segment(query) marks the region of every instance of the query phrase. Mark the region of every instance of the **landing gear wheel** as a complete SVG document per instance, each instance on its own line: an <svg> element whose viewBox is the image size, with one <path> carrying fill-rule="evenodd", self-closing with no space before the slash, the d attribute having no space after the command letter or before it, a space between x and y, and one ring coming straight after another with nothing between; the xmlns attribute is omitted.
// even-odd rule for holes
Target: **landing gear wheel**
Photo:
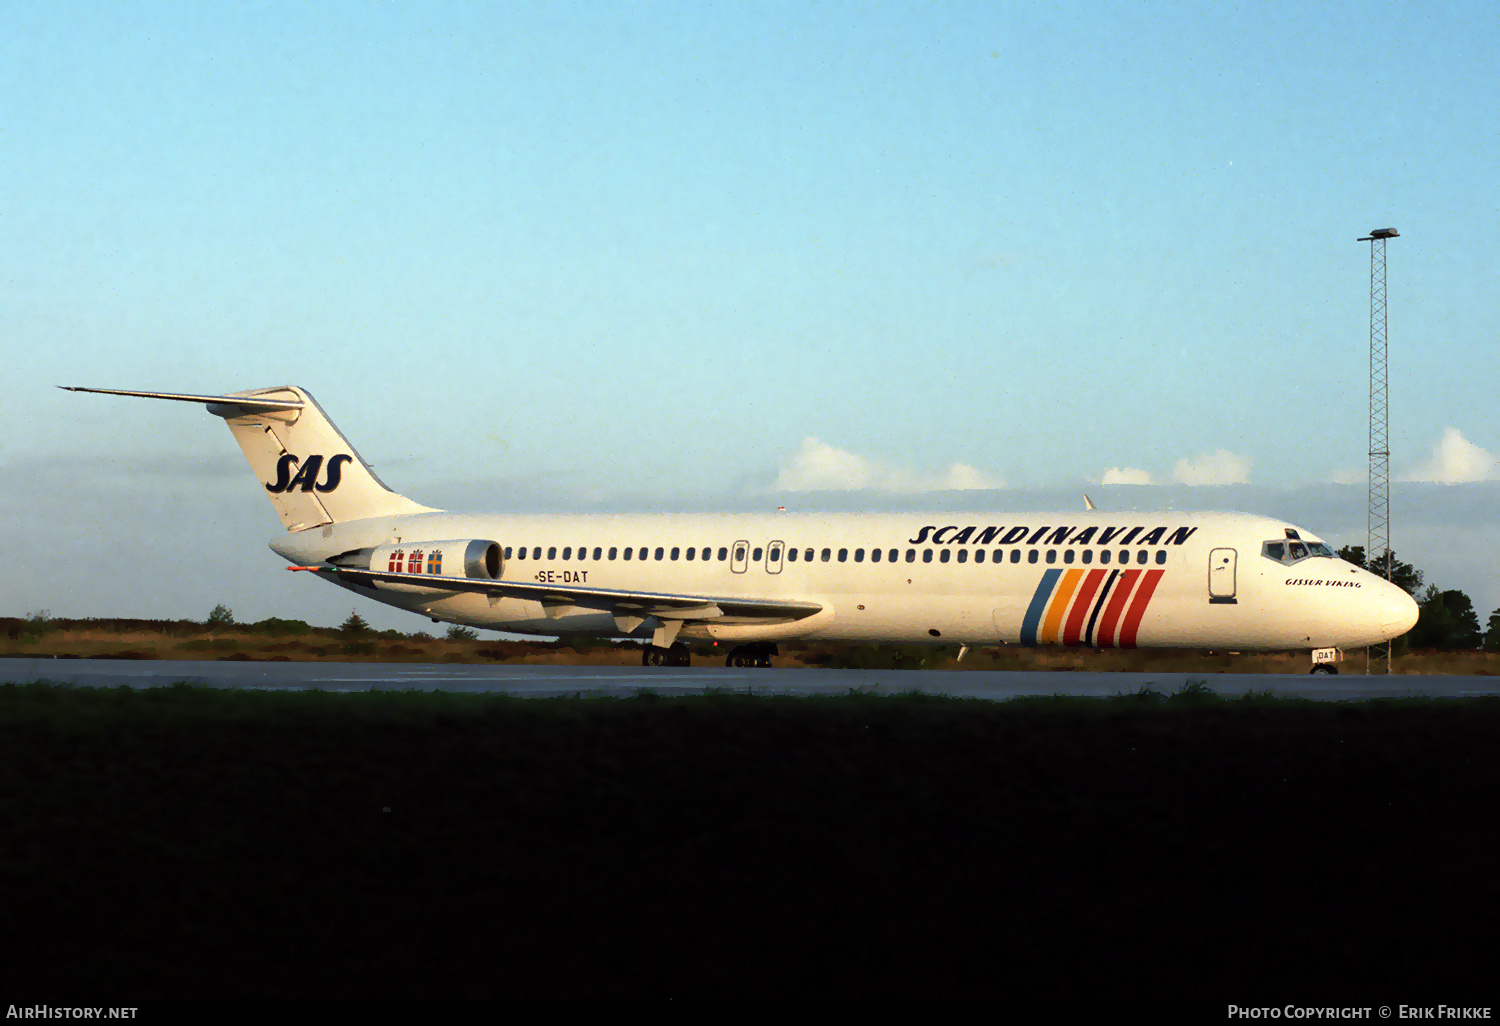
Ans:
<svg viewBox="0 0 1500 1026"><path fill-rule="evenodd" d="M1314 665L1310 671L1310 674L1324 673L1332 675L1340 673L1338 668L1331 664L1322 663Z"/></svg>
<svg viewBox="0 0 1500 1026"><path fill-rule="evenodd" d="M725 660L725 666L744 668L751 667L768 668L772 665L771 658L779 653L774 643L752 643L739 646L730 651Z"/></svg>
<svg viewBox="0 0 1500 1026"><path fill-rule="evenodd" d="M691 652L685 644L679 642L674 644L669 648L663 648L650 644L643 646L642 666L664 666L685 667L691 665Z"/></svg>

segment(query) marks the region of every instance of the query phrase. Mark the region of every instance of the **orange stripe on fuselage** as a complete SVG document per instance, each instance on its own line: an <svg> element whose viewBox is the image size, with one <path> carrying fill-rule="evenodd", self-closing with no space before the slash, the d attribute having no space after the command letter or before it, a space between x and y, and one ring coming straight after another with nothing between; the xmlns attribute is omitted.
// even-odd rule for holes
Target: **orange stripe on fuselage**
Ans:
<svg viewBox="0 0 1500 1026"><path fill-rule="evenodd" d="M1086 576L1081 584L1072 610L1067 619L1062 640L1064 645L1076 645L1080 643L1081 634L1094 603L1094 597L1109 571L1097 569L1086 571Z"/></svg>
<svg viewBox="0 0 1500 1026"><path fill-rule="evenodd" d="M1122 572L1118 581L1108 600L1096 637L1095 646L1101 648L1113 646L1115 627L1128 601L1137 579L1141 574L1140 570L1131 569Z"/></svg>
<svg viewBox="0 0 1500 1026"><path fill-rule="evenodd" d="M1137 633L1142 618L1155 590L1165 571L1161 570L1152 570L1146 572L1133 600L1120 632L1119 648L1135 648Z"/></svg>
<svg viewBox="0 0 1500 1026"><path fill-rule="evenodd" d="M1083 570L1073 569L1065 572L1059 585L1053 596L1038 639L1040 644L1048 644L1057 642L1060 625L1074 591L1083 574Z"/></svg>

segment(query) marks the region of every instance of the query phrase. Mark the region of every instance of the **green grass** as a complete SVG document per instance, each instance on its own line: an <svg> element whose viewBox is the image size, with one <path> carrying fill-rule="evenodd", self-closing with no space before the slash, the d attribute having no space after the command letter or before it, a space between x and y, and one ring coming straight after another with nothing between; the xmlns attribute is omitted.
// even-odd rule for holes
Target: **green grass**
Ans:
<svg viewBox="0 0 1500 1026"><path fill-rule="evenodd" d="M164 997L723 996L1261 997L1284 1003L1291 994L1370 1001L1392 983L1457 1004L1489 981L1496 945L1486 934L1500 907L1493 870L1500 777L1500 699L1399 699L1345 704L1216 695L1191 683L1170 694L1025 698L1002 703L919 694L796 698L721 692L698 697L554 698L392 691L358 693L0 686L0 982L76 1000Z"/></svg>

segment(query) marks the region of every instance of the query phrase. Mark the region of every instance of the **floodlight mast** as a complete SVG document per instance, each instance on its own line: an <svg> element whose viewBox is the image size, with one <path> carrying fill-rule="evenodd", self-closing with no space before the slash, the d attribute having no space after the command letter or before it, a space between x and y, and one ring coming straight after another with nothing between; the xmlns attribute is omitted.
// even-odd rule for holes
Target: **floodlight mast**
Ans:
<svg viewBox="0 0 1500 1026"><path fill-rule="evenodd" d="M1396 229L1383 227L1356 241L1371 243L1369 463L1366 567L1389 581L1393 573L1390 529L1389 486L1389 457L1386 258L1386 241L1400 236ZM1389 675L1392 670L1392 640L1367 649L1366 674L1370 673L1372 662L1377 667L1384 663L1383 672Z"/></svg>

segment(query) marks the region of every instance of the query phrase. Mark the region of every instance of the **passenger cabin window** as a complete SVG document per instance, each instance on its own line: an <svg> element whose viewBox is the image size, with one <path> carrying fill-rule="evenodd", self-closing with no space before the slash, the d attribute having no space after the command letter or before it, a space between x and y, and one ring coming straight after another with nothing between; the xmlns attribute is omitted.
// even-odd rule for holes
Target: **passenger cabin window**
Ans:
<svg viewBox="0 0 1500 1026"><path fill-rule="evenodd" d="M848 551L845 547L838 550L838 562L846 562L848 557Z"/></svg>
<svg viewBox="0 0 1500 1026"><path fill-rule="evenodd" d="M622 554L622 558L627 561L632 558L632 547L625 547Z"/></svg>
<svg viewBox="0 0 1500 1026"><path fill-rule="evenodd" d="M821 561L826 563L830 561L831 557L831 549L825 547L821 552Z"/></svg>
<svg viewBox="0 0 1500 1026"><path fill-rule="evenodd" d="M1027 562L1033 564L1039 561L1039 557L1037 549L1029 549L1027 555ZM1013 562L1016 562L1013 557Z"/></svg>
<svg viewBox="0 0 1500 1026"><path fill-rule="evenodd" d="M557 551L555 546L548 547L547 557L550 561L556 559L556 555Z"/></svg>
<svg viewBox="0 0 1500 1026"><path fill-rule="evenodd" d="M932 560L932 550L930 548L922 550L922 561L929 564Z"/></svg>
<svg viewBox="0 0 1500 1026"><path fill-rule="evenodd" d="M541 547L533 547L532 558L535 559L540 559L542 551Z"/></svg>
<svg viewBox="0 0 1500 1026"><path fill-rule="evenodd" d="M1074 562L1075 556L1075 550L1069 549L1064 551L1063 556L1063 560L1065 564L1070 564Z"/></svg>
<svg viewBox="0 0 1500 1026"><path fill-rule="evenodd" d="M870 554L871 562L881 562L882 550L876 549L872 549ZM857 554L856 558L858 558L858 550Z"/></svg>
<svg viewBox="0 0 1500 1026"><path fill-rule="evenodd" d="M617 547L610 547L608 550L608 560L615 560L617 557Z"/></svg>
<svg viewBox="0 0 1500 1026"><path fill-rule="evenodd" d="M865 551L863 548L857 548L854 553L854 561L857 563L864 561Z"/></svg>
<svg viewBox="0 0 1500 1026"><path fill-rule="evenodd" d="M798 550L794 548L788 548L786 555L787 561L792 562L797 561L798 555Z"/></svg>
<svg viewBox="0 0 1500 1026"><path fill-rule="evenodd" d="M563 548L563 552L562 557L564 560L568 560L571 558L572 548L571 546Z"/></svg>
<svg viewBox="0 0 1500 1026"><path fill-rule="evenodd" d="M725 561L728 554L728 547L719 547L717 557L719 561Z"/></svg>
<svg viewBox="0 0 1500 1026"><path fill-rule="evenodd" d="M1157 551L1155 555L1155 562L1158 564L1165 564L1167 561L1167 554L1165 549Z"/></svg>
<svg viewBox="0 0 1500 1026"><path fill-rule="evenodd" d="M678 560L680 555L680 547L674 546L670 552L670 558L674 561Z"/></svg>
<svg viewBox="0 0 1500 1026"><path fill-rule="evenodd" d="M959 549L957 555L957 562L962 563L967 562L968 552L966 549Z"/></svg>
<svg viewBox="0 0 1500 1026"><path fill-rule="evenodd" d="M1048 549L1046 555L1046 562L1050 564L1056 562L1057 554L1056 549Z"/></svg>
<svg viewBox="0 0 1500 1026"><path fill-rule="evenodd" d="M759 563L762 557L763 552L761 547L755 547L752 552L752 561Z"/></svg>
<svg viewBox="0 0 1500 1026"><path fill-rule="evenodd" d="M940 550L940 562L947 563L951 557L951 551L947 549Z"/></svg>

